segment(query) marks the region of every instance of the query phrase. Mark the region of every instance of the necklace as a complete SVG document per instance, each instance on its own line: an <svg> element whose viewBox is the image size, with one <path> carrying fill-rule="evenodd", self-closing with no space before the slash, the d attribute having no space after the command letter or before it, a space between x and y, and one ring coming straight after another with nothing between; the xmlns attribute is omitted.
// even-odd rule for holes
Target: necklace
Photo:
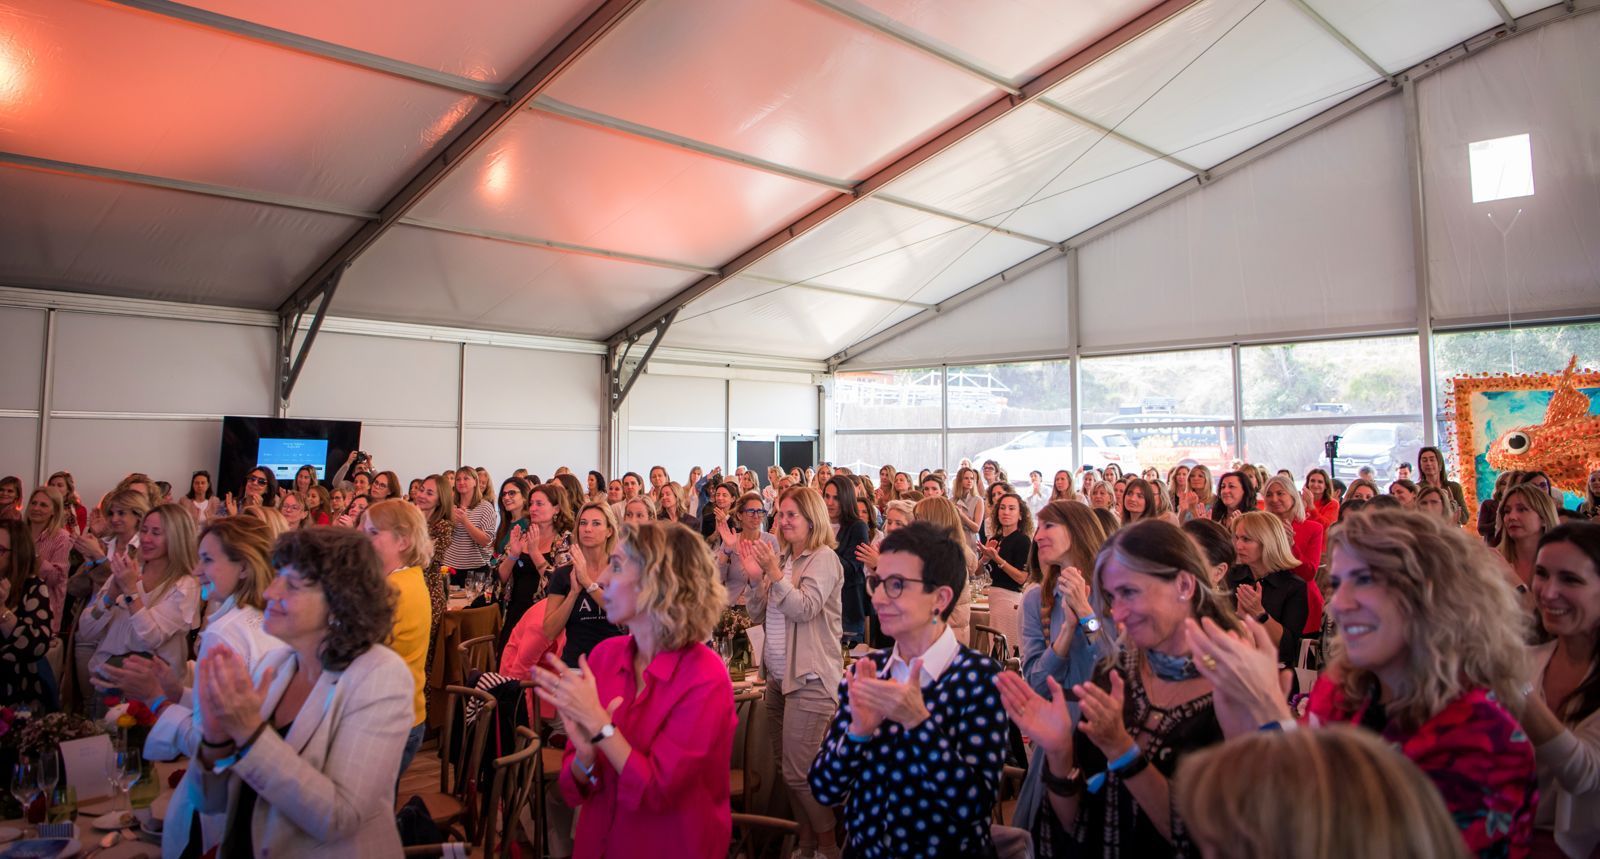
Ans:
<svg viewBox="0 0 1600 859"><path fill-rule="evenodd" d="M1198 678L1200 675L1191 656L1174 656L1150 649L1146 654L1151 670L1157 678L1169 682L1180 682Z"/></svg>

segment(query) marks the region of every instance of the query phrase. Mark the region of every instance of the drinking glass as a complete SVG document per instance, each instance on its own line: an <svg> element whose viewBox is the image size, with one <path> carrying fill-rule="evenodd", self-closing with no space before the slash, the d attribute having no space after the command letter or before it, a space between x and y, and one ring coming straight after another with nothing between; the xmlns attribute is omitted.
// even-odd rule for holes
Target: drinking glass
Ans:
<svg viewBox="0 0 1600 859"><path fill-rule="evenodd" d="M142 772L142 762L139 746L131 741L125 741L113 747L110 777L112 785L121 795L123 810L131 814L132 810L129 792L140 779Z"/></svg>
<svg viewBox="0 0 1600 859"><path fill-rule="evenodd" d="M38 761L37 783L47 800L47 805L54 799L56 789L60 781L60 761L56 751L52 749L48 749L41 754Z"/></svg>
<svg viewBox="0 0 1600 859"><path fill-rule="evenodd" d="M33 807L35 799L39 796L38 777L35 764L26 756L20 756L13 768L12 782L10 788L11 793L22 808L25 822L31 824L38 822L33 819Z"/></svg>

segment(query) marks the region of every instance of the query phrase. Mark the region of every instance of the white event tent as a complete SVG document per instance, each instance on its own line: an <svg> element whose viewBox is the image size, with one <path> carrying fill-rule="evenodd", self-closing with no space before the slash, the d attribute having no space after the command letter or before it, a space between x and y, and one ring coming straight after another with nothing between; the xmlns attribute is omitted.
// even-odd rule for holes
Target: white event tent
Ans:
<svg viewBox="0 0 1600 859"><path fill-rule="evenodd" d="M1597 0L673 0L0 0L0 361L0 472L35 478L72 468L89 499L133 466L173 481L214 462L224 414L361 419L364 445L407 478L462 461L508 471L732 464L740 443L815 439L822 459L837 446L830 394L840 373L1022 361L1067 360L1215 347L1233 350L1233 424L1243 427L1238 350L1247 345L1406 333L1414 342L1424 436L1438 433L1430 341L1436 331L1600 319L1600 14ZM1477 164L1477 143L1505 140L1513 156ZM1082 427L1076 385L1063 428ZM948 419L931 428L949 454Z"/></svg>

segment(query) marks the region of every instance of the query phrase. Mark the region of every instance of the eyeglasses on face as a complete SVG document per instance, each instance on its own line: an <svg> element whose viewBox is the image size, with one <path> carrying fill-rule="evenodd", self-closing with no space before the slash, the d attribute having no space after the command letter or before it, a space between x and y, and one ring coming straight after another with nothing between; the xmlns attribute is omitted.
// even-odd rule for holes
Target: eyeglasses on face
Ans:
<svg viewBox="0 0 1600 859"><path fill-rule="evenodd" d="M876 575L870 575L866 577L866 583L870 593L876 593L881 586L890 599L898 599L903 593L907 583L916 583L923 584L926 580L918 579L911 579L898 576L880 577Z"/></svg>
<svg viewBox="0 0 1600 859"><path fill-rule="evenodd" d="M246 483L250 485L267 485L267 481L266 478L252 475L246 478Z"/></svg>
<svg viewBox="0 0 1600 859"><path fill-rule="evenodd" d="M742 508L739 512L744 515L761 515L765 513L765 509L759 507Z"/></svg>

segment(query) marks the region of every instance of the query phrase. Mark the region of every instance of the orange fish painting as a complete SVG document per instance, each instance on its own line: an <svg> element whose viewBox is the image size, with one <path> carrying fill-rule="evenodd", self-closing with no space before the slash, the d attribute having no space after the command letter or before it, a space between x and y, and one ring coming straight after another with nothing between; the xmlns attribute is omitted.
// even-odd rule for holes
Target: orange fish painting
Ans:
<svg viewBox="0 0 1600 859"><path fill-rule="evenodd" d="M1576 370L1577 356L1572 357L1552 397L1542 423L1515 427L1501 434L1486 453L1489 464L1498 471L1543 471L1549 475L1553 485L1571 492L1584 493L1589 472L1600 468L1600 415L1590 415L1590 399L1577 389L1573 376Z"/></svg>

